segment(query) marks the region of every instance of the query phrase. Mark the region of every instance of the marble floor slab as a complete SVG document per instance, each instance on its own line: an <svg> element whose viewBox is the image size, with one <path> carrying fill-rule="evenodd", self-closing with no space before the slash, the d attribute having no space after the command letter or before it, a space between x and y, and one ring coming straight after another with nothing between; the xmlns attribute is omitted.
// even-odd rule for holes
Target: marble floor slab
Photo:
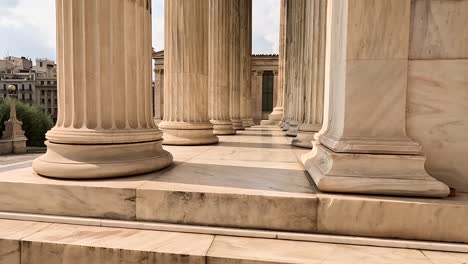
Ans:
<svg viewBox="0 0 468 264"><path fill-rule="evenodd" d="M0 220L0 264L83 264L145 263L150 264L160 263L229 264L277 264L281 263L302 264L456 264L467 264L468 254L385 247L359 246L342 244L297 241L274 239L255 238L158 231L74 225L70 224L53 224L24 221Z"/></svg>

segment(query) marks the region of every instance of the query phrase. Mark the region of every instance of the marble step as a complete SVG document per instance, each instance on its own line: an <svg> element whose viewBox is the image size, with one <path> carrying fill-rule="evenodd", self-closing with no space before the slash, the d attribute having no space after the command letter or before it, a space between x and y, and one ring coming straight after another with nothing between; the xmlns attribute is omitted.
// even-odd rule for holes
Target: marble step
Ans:
<svg viewBox="0 0 468 264"><path fill-rule="evenodd" d="M462 264L468 262L468 254L409 249L346 245L340 244L294 241L289 240L207 235L203 234L139 230L124 228L116 228L45 223L9 220L0 220L0 264L83 264L144 263L149 264L158 263L233 264L275 264L282 263L309 264L313 263L346 264L352 263L369 264L399 264L403 263L422 264L441 264L445 263Z"/></svg>
<svg viewBox="0 0 468 264"><path fill-rule="evenodd" d="M342 195L307 192L306 183L303 172L292 169L288 170L288 179L281 179L271 171L265 169L259 173L257 167L249 173L249 168L244 166L245 180L232 173L239 169L234 166L230 168L204 163L199 165L194 158L191 163L184 163L164 172L164 176L153 174L130 178L94 181L62 181L44 178L33 174L30 167L18 168L0 173L0 211L107 219L170 223L179 224L298 232L385 238L468 243L468 193L458 193L456 197L444 199L430 199L372 196ZM235 165L234 161L229 161L231 165Z"/></svg>
<svg viewBox="0 0 468 264"><path fill-rule="evenodd" d="M303 171L290 164L290 170L262 169L244 167L242 173L246 179L237 178L240 169L232 166L210 165L205 164L189 163L179 164L163 172L134 177L107 180L67 181L40 177L34 173L30 167L14 169L0 174L0 211L11 212L124 220L143 221L242 228L307 232L314 232L316 228L317 197L310 189L309 183ZM258 179L254 179L255 173L266 174ZM284 172L290 177L286 180L280 177ZM225 178L210 176L221 173ZM252 186L258 186L257 190Z"/></svg>

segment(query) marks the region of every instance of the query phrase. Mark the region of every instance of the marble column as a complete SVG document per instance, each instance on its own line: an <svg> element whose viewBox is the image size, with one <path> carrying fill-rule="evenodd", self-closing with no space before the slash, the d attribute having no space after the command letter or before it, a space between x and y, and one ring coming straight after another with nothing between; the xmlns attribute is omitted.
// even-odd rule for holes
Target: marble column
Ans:
<svg viewBox="0 0 468 264"><path fill-rule="evenodd" d="M125 176L146 173L163 168L171 164L172 158L170 153L161 149L162 134L153 123L151 87L152 81L151 8L150 1L138 0L115 1L111 0L57 0L58 94L58 116L56 126L46 134L47 153L33 161L33 168L38 174L58 178L99 178Z"/></svg>
<svg viewBox="0 0 468 264"><path fill-rule="evenodd" d="M321 129L323 121L323 111L325 67L326 21L327 1L317 0L311 0L306 2L306 9L307 14L305 22L306 27L305 34L306 43L308 43L305 47L305 62L304 66L305 80L305 106L304 119L303 123L299 125L297 136L293 139L292 144L299 147L312 148L312 143L315 133Z"/></svg>
<svg viewBox="0 0 468 264"><path fill-rule="evenodd" d="M292 30L292 36L293 40L291 48L292 67L290 76L291 80L291 111L291 118L289 121L289 126L286 135L295 137L298 132L298 126L304 121L305 101L304 97L305 93L305 73L304 71L306 62L305 57L305 28L306 18L305 11L306 3L310 0L298 0L294 1L291 1L291 8L293 13Z"/></svg>
<svg viewBox="0 0 468 264"><path fill-rule="evenodd" d="M252 82L254 85L250 86L257 92L256 96L252 96L252 101L256 101L252 104L257 106L257 108L252 107L254 114L253 113L254 120L260 121L260 125L269 125L268 123L266 124L264 122L268 120L262 120L263 118L263 107L262 103L263 99L263 79L264 71L260 70L255 70L253 71L252 72Z"/></svg>
<svg viewBox="0 0 468 264"><path fill-rule="evenodd" d="M284 85L284 115L282 127L283 132L289 130L289 123L292 118L292 87L292 76L293 68L296 64L292 63L294 59L292 55L294 39L292 34L293 30L293 18L294 20L292 9L293 1L288 0L284 0L282 7L284 7L283 12L285 16L285 30L284 34L285 38L284 57L283 59L285 64L284 69L284 77L283 81Z"/></svg>
<svg viewBox="0 0 468 264"><path fill-rule="evenodd" d="M163 100L162 102L163 94L163 93L164 71L161 69L156 69L155 71L154 69L155 76L153 97L154 105L154 122L157 126L161 122L163 114Z"/></svg>
<svg viewBox="0 0 468 264"><path fill-rule="evenodd" d="M406 0L383 1L379 0L329 0L327 10L327 32L324 124L313 143L313 150L301 158L304 165L320 190L326 192L435 197L446 197L449 193L448 187L427 174L424 167L425 158L422 153L420 144L409 138L406 133L406 106L410 11L411 2Z"/></svg>
<svg viewBox="0 0 468 264"><path fill-rule="evenodd" d="M239 39L240 43L240 54L241 58L240 65L240 114L243 126L248 127L255 125L253 121L251 110L251 66L252 44L252 0L239 0L240 26L240 35Z"/></svg>
<svg viewBox="0 0 468 264"><path fill-rule="evenodd" d="M280 15L280 22L279 45L278 70L277 74L275 74L275 84L274 88L276 95L276 104L272 112L269 116L269 120L278 124L280 124L284 117L284 78L285 56L285 51L286 47L285 45L286 37L285 33L286 29L286 0L281 0Z"/></svg>
<svg viewBox="0 0 468 264"><path fill-rule="evenodd" d="M236 130L234 130L230 118L230 110L229 106L230 100L229 73L229 60L230 22L231 8L230 0L209 0L209 30L208 37L209 41L208 46L209 53L208 78L209 100L208 99L209 109L209 116L210 120L213 125L213 133L216 135L231 135L236 134Z"/></svg>
<svg viewBox="0 0 468 264"><path fill-rule="evenodd" d="M240 86L240 69L241 58L240 49L240 1L230 1L231 8L230 23L230 34L229 45L230 49L229 60L229 76L230 98L230 116L233 128L236 130L244 130L240 114Z"/></svg>
<svg viewBox="0 0 468 264"><path fill-rule="evenodd" d="M200 145L217 143L218 139L213 133L213 125L209 122L208 111L208 24L209 0L172 0L165 2L165 41L164 70L165 74L164 83L165 90L164 99L164 117L159 126L164 133L164 144L173 145Z"/></svg>

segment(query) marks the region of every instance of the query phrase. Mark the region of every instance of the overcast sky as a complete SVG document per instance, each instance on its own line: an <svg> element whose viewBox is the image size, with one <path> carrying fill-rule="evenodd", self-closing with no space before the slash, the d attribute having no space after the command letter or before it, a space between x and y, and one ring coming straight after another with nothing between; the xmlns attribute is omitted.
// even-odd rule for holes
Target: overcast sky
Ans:
<svg viewBox="0 0 468 264"><path fill-rule="evenodd" d="M44 57L55 59L55 49L56 45L55 41L55 0L0 0L0 57L4 57L8 55L15 56L24 56L33 58ZM280 0L253 0L253 53L278 53L278 48L279 14ZM153 45L157 51L163 48L163 15L164 11L163 6L164 0L153 0Z"/></svg>

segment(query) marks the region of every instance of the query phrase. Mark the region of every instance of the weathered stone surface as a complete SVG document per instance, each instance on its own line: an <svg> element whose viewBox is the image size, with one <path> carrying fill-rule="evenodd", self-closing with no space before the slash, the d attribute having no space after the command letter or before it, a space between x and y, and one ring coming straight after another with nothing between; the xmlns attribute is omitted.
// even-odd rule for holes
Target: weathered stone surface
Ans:
<svg viewBox="0 0 468 264"><path fill-rule="evenodd" d="M51 224L45 223L40 223L25 221L0 220L0 264L20 264L20 258L21 254L20 249L20 239L21 239L46 227Z"/></svg>
<svg viewBox="0 0 468 264"><path fill-rule="evenodd" d="M205 263L205 256L214 236L208 235L191 234L112 228L54 224L21 240L21 263L30 264L36 264L48 263L52 264L75 263L105 264L122 263Z"/></svg>
<svg viewBox="0 0 468 264"><path fill-rule="evenodd" d="M429 174L461 192L468 192L468 166L466 154L468 147L468 103L468 74L468 60L418 60L409 62L408 91L408 102L406 124L408 133L411 138L422 144L424 154L427 158L426 167Z"/></svg>
<svg viewBox="0 0 468 264"><path fill-rule="evenodd" d="M411 24L410 59L468 59L468 31L467 25L468 21L466 14L468 11L468 1L464 0L450 0L446 1L428 0L413 0L411 3Z"/></svg>
<svg viewBox="0 0 468 264"><path fill-rule="evenodd" d="M318 233L339 234L378 237L425 240L468 243L468 228L465 223L468 216L468 194L460 194L456 197L443 199L419 199L361 196L353 196L318 194L319 201L318 210ZM344 224L342 219L353 219Z"/></svg>

